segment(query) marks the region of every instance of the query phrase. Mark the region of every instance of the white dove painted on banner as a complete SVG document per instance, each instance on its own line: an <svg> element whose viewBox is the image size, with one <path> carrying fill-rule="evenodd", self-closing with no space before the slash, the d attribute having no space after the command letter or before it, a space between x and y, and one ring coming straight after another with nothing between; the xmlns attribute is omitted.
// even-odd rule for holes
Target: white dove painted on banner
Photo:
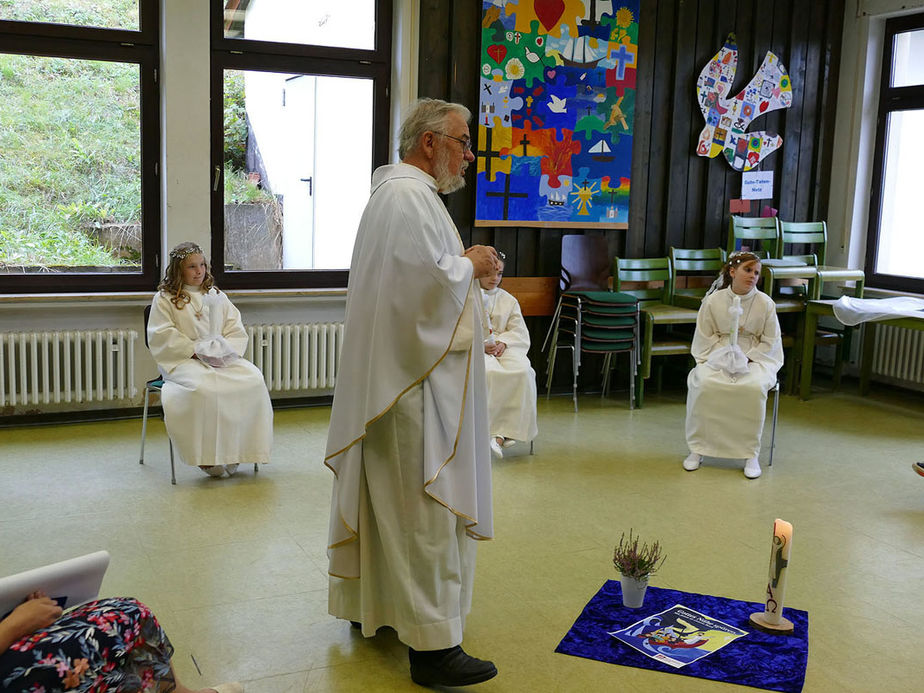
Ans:
<svg viewBox="0 0 924 693"><path fill-rule="evenodd" d="M721 152L735 171L749 171L763 159L782 145L782 136L764 131L745 132L753 119L773 110L791 107L792 101L792 87L789 75L777 56L768 51L759 69L744 89L732 98L726 98L735 78L738 54L735 34L730 32L723 47L703 68L697 81L697 96L706 124L700 134L696 154L713 159Z"/></svg>

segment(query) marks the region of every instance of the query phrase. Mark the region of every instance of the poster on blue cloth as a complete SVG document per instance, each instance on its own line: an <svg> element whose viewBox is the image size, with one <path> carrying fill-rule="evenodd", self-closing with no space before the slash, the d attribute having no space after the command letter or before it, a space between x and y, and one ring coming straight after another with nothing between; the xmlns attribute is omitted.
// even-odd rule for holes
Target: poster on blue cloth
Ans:
<svg viewBox="0 0 924 693"><path fill-rule="evenodd" d="M703 614L681 604L677 604L667 609L647 617L625 628L608 633L651 658L677 668L683 667L716 651L740 637L747 635L745 631Z"/></svg>

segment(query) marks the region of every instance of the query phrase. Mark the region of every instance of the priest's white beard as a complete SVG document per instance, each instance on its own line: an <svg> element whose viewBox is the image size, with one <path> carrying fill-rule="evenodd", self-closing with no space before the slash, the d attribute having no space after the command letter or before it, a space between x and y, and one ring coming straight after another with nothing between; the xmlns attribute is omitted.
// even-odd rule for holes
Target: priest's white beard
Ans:
<svg viewBox="0 0 924 693"><path fill-rule="evenodd" d="M460 174L453 174L449 169L450 152L445 146L437 148L434 163L434 174L439 192L445 194L451 193L460 189L465 186L466 182L464 177L464 173L468 166L468 162L463 162Z"/></svg>

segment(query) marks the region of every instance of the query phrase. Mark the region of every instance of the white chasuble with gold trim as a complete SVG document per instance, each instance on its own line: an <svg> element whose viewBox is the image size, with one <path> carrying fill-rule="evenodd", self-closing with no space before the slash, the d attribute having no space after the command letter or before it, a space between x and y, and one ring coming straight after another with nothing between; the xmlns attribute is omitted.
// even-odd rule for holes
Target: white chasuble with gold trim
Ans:
<svg viewBox="0 0 924 693"><path fill-rule="evenodd" d="M360 223L351 264L340 369L334 395L325 462L335 474L329 533L329 572L334 577L360 578L359 519L364 458L362 441L370 425L384 415L414 386L423 386L423 472L419 482L427 496L464 520L468 536L479 539L493 538L490 455L488 440L480 294L473 280L473 264L462 256L464 248L454 224L438 194L434 179L419 168L404 163L380 167L374 174L372 193Z"/></svg>

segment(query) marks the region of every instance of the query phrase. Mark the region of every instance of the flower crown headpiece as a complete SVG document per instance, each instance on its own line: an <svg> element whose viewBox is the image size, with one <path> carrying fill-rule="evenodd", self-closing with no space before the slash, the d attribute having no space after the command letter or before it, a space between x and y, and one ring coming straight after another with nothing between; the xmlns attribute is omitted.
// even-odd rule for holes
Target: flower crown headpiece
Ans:
<svg viewBox="0 0 924 693"><path fill-rule="evenodd" d="M728 257L726 264L732 266L736 266L746 260L746 256L750 256L759 259L756 254L750 251L742 251L738 250L731 253Z"/></svg>
<svg viewBox="0 0 924 693"><path fill-rule="evenodd" d="M197 245L193 245L192 247L181 250L174 249L170 251L170 256L172 259L181 260L192 254L203 254L202 249Z"/></svg>

